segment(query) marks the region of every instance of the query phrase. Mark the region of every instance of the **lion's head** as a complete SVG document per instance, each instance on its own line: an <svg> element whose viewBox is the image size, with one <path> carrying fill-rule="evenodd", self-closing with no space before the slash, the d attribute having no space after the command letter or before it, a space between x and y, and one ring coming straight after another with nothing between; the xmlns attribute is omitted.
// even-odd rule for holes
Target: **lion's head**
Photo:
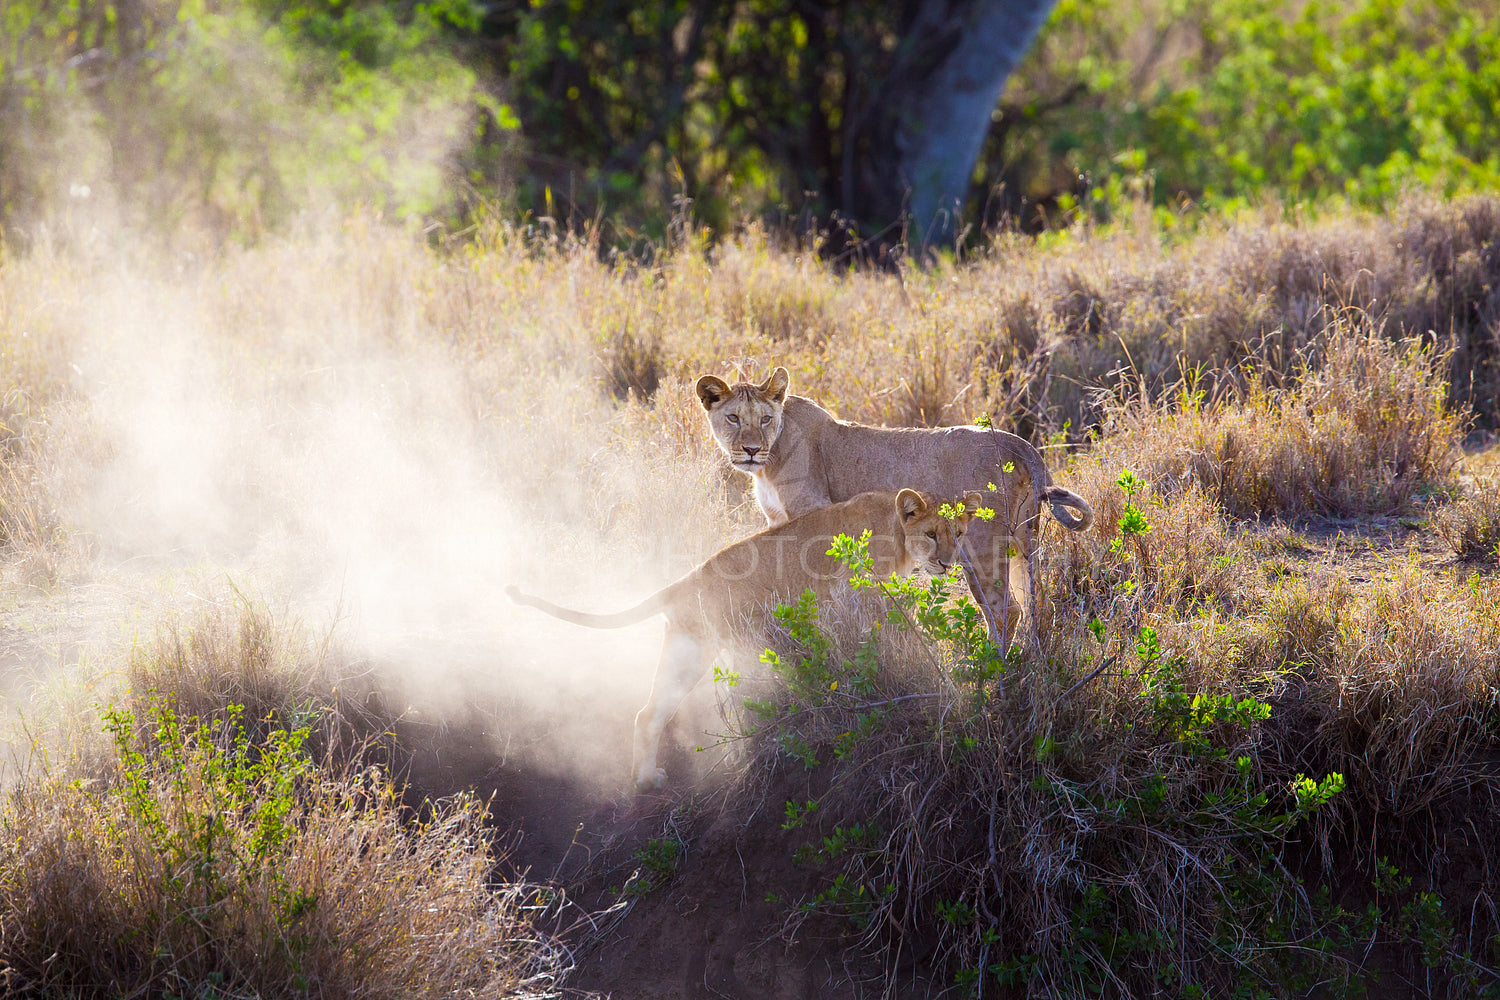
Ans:
<svg viewBox="0 0 1500 1000"><path fill-rule="evenodd" d="M711 375L702 376L696 383L696 393L706 411L714 438L736 469L752 474L767 462L782 428L783 410L789 384L789 376L786 368L778 367L760 384L746 382L731 386L721 378Z"/></svg>
<svg viewBox="0 0 1500 1000"><path fill-rule="evenodd" d="M955 516L951 507L945 514L942 503L933 496L910 489L903 489L896 495L895 502L904 537L907 554L919 568L934 576L941 576L958 561L958 545L975 513L981 506L983 499L980 493L972 491L964 493Z"/></svg>

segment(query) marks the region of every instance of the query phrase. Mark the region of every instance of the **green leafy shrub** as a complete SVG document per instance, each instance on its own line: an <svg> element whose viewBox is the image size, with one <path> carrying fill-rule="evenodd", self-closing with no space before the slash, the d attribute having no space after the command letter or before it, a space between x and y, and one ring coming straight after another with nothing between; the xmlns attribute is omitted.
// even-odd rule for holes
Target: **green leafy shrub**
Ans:
<svg viewBox="0 0 1500 1000"><path fill-rule="evenodd" d="M862 540L841 537L831 549L850 565L856 590L876 595L886 609L878 633L858 640L868 662L880 663L887 634L912 634L928 646L927 689L900 693L875 675L861 693L832 688L826 665L850 663L836 637L820 631L810 599L782 609L813 667L784 688L779 712L766 715L755 739L777 761L826 770L826 793L787 802L784 824L797 864L819 873L818 887L790 904L790 921L830 917L873 948L890 926L919 927L932 937L957 984L971 990L1046 981L1071 994L1169 986L1185 995L1271 979L1290 982L1328 966L1313 940L1321 927L1294 904L1300 890L1282 859L1284 840L1339 798L1342 776L1275 775L1281 766L1265 755L1258 734L1271 715L1271 704L1253 691L1212 690L1186 653L1168 651L1156 629L1143 625L1127 640L1112 626L1094 620L1063 665L996 649L970 599L950 592L951 581L870 580ZM1142 497L1145 482L1128 474L1122 484Z"/></svg>
<svg viewBox="0 0 1500 1000"><path fill-rule="evenodd" d="M79 781L51 771L32 774L8 791L0 817L0 923L11 990L75 996L198 995L205 986L233 995L355 994L381 996L521 995L526 972L552 973L526 917L524 887L493 888L483 805L465 796L434 804L420 822L401 803L400 791L381 768L325 770L307 753L310 721L261 720L252 728L239 706L229 705L220 719L205 722L159 701L138 713L114 708L104 714L115 753L111 774Z"/></svg>

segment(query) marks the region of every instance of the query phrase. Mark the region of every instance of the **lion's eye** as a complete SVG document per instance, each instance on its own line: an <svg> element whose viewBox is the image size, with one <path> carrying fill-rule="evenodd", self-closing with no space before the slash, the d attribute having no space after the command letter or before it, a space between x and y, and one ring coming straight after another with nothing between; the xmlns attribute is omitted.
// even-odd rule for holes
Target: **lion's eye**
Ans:
<svg viewBox="0 0 1500 1000"><path fill-rule="evenodd" d="M937 539L937 535L936 531L927 531L927 537L935 542Z"/></svg>
<svg viewBox="0 0 1500 1000"><path fill-rule="evenodd" d="M772 419L771 415L767 415L762 417L760 422L762 426L768 425Z"/></svg>
<svg viewBox="0 0 1500 1000"><path fill-rule="evenodd" d="M741 422L738 416L730 413L727 417L728 422L732 424L737 425Z"/></svg>

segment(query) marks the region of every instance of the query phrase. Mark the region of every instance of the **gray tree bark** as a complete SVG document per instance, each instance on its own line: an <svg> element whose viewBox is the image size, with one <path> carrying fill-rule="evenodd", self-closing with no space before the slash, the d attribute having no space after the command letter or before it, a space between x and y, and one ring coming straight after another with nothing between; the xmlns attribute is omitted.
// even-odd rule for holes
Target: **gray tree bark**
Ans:
<svg viewBox="0 0 1500 1000"><path fill-rule="evenodd" d="M910 246L920 249L952 242L977 159L1007 79L1027 51L1056 0L922 0L910 30L904 34L891 71L846 133L845 207L865 227L866 238L904 219Z"/></svg>

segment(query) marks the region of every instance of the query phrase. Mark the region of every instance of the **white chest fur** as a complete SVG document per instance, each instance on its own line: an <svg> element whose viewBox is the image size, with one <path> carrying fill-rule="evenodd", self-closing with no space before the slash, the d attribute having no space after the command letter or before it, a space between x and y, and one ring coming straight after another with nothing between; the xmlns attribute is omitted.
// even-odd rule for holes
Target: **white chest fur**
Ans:
<svg viewBox="0 0 1500 1000"><path fill-rule="evenodd" d="M753 476L754 490L757 501L772 526L784 523L788 520L787 512L778 494L766 475L762 473Z"/></svg>

